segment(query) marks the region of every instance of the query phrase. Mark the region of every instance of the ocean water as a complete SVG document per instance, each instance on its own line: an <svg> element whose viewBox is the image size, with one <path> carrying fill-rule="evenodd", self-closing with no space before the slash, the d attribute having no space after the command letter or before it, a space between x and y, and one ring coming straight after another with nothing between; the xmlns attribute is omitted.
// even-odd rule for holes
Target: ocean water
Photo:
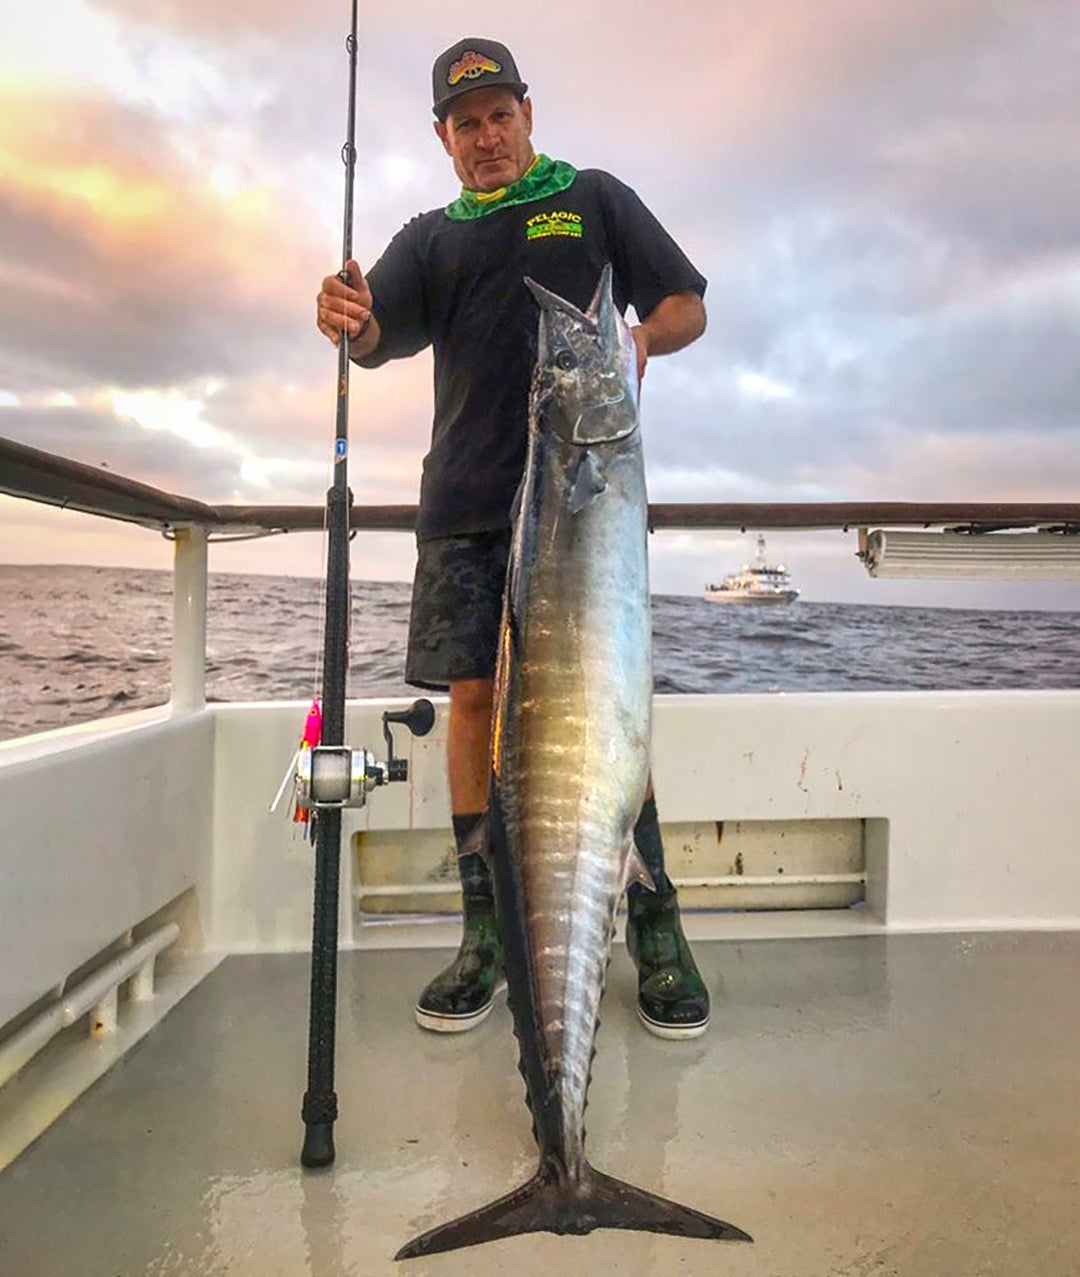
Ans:
<svg viewBox="0 0 1080 1277"><path fill-rule="evenodd" d="M662 595L653 597L655 687L669 693L920 689L1080 688L1080 613L998 611L847 605L801 601L787 608L750 609L712 604L701 598ZM169 572L83 567L0 566L0 740L167 701L171 639L172 577ZM316 660L321 647L321 586L315 580L215 573L210 577L207 678L210 700L258 700L307 697L317 688ZM402 681L411 587L404 583L355 582L352 595L350 696L416 694Z"/></svg>

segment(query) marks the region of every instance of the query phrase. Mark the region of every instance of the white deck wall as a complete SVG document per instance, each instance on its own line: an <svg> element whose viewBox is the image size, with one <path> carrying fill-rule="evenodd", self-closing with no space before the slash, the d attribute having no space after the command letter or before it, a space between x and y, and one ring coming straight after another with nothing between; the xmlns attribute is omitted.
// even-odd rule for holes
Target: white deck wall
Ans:
<svg viewBox="0 0 1080 1277"><path fill-rule="evenodd" d="M666 819L779 819L859 817L873 821L867 839L868 900L891 929L1080 927L1080 787L1073 778L1080 755L1080 692L974 691L667 697L659 699L654 740L657 791Z"/></svg>
<svg viewBox="0 0 1080 1277"><path fill-rule="evenodd" d="M50 991L78 967L189 888L208 897L212 856L213 718L208 713L172 718L165 707L0 744L0 1026Z"/></svg>
<svg viewBox="0 0 1080 1277"><path fill-rule="evenodd" d="M867 818L868 904L889 929L1080 927L1080 788L1070 777L1080 754L1080 692L902 692L777 695L658 696L654 738L655 783L664 822ZM212 943L226 949L303 949L309 947L313 850L292 833L283 812L266 813L302 724L304 704L266 706L220 705L214 708L217 728ZM446 706L437 700L438 718L431 736L415 742L397 728L403 753L412 759L412 782L376 791L365 811L346 813L344 829L431 829L450 824L444 768ZM394 702L362 702L349 707L349 742L382 753L381 711ZM351 856L342 862L342 941L352 942Z"/></svg>

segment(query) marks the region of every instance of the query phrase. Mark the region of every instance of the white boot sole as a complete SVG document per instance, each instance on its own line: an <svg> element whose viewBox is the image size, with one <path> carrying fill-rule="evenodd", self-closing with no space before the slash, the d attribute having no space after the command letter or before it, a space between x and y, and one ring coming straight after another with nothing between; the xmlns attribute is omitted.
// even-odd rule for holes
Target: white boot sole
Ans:
<svg viewBox="0 0 1080 1277"><path fill-rule="evenodd" d="M501 981L493 990L492 1000L484 1007L473 1013L458 1015L439 1014L423 1010L418 1003L414 1008L414 1013L417 1024L427 1031L450 1034L466 1032L476 1027L488 1017L493 1009L495 997L506 990L506 981Z"/></svg>
<svg viewBox="0 0 1080 1277"><path fill-rule="evenodd" d="M709 1019L699 1023L682 1026L674 1026L653 1021L639 1007L637 1009L638 1016L642 1024L652 1035L665 1040L681 1040L697 1038L705 1034L709 1026Z"/></svg>

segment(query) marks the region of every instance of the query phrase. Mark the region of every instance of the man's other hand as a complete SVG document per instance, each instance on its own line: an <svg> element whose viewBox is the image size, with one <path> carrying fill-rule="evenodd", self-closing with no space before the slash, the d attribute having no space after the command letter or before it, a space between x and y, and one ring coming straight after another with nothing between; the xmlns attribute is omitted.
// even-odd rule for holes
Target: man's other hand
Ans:
<svg viewBox="0 0 1080 1277"><path fill-rule="evenodd" d="M317 327L336 347L339 343L341 331L348 326L350 340L357 339L366 328L371 317L372 299L371 291L358 263L350 259L346 265L350 284L345 284L336 274L328 276L322 281L322 287L317 297Z"/></svg>
<svg viewBox="0 0 1080 1277"><path fill-rule="evenodd" d="M649 350L648 335L643 325L637 325L630 330L635 343L637 358L637 368L639 384L644 378Z"/></svg>

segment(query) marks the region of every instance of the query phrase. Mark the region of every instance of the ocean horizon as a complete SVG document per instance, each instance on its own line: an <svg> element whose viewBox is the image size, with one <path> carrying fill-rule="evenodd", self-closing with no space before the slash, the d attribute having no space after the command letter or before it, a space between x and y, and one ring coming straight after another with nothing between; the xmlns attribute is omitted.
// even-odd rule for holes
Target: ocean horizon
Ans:
<svg viewBox="0 0 1080 1277"><path fill-rule="evenodd" d="M653 604L655 691L662 693L767 693L882 690L1055 689L1080 687L1080 612L838 603L803 598L789 606L759 608L711 604L701 595L655 594ZM173 574L167 570L51 565L0 565L0 740L163 703L169 696ZM307 698L318 690L323 590L319 578L212 571L208 585L207 698L227 701ZM352 635L348 690L350 697L416 695L403 679L411 587L410 582L356 580L352 584Z"/></svg>

